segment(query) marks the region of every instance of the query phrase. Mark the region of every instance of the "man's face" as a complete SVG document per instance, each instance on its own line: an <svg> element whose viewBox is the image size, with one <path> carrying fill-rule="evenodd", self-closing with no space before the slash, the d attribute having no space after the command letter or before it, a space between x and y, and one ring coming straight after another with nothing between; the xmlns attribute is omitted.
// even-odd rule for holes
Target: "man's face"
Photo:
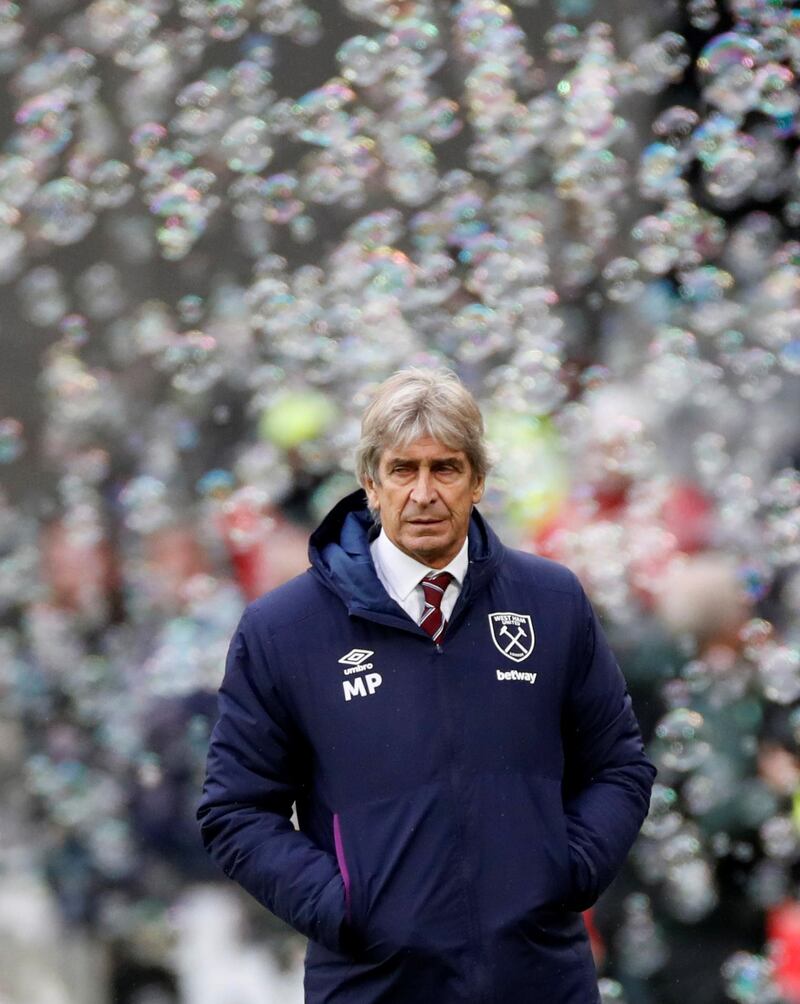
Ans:
<svg viewBox="0 0 800 1004"><path fill-rule="evenodd" d="M383 451L379 465L379 481L366 480L365 487L371 507L379 512L382 526L390 540L404 552L432 568L444 568L459 551L467 534L472 505L480 500L483 492L483 479L475 477L466 454L460 450L455 450L430 437L422 437L406 447L388 448Z"/></svg>

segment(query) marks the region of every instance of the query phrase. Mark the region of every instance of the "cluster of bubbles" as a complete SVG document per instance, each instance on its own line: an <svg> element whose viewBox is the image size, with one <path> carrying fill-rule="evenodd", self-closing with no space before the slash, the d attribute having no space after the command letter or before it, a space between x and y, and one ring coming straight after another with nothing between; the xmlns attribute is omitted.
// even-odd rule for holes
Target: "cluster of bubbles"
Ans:
<svg viewBox="0 0 800 1004"><path fill-rule="evenodd" d="M800 245L791 235L800 220L800 19L790 4L756 0L632 6L559 0L552 19L535 2L342 0L331 13L298 0L91 0L0 0L0 73L15 107L0 159L0 279L8 293L2 324L30 330L44 344L35 374L42 415L0 414L0 464L11 474L36 462L49 484L34 499L0 496L0 716L15 725L30 803L20 817L21 833L34 817L50 877L68 916L135 940L147 923L136 903L168 909L158 867L142 868L157 848L179 879L202 868L182 847L163 802L200 784L214 692L240 609L287 538L280 507L302 494L314 519L351 488L360 415L374 385L403 364L453 366L479 397L498 458L483 507L508 540L553 555L578 571L612 631L646 649L652 624L670 637L671 659L653 659L638 681L659 704L650 747L661 774L633 861L641 889L624 900L603 1001L623 1001L625 978L649 979L670 964L669 924L699 925L726 906L722 861L749 869L746 900L765 912L794 892L792 868L800 861L800 814L775 771L775 755L800 759L800 632L792 614L800 603L800 422ZM718 977L732 1001L777 1000L779 971L760 946L734 946ZM766 726L776 714L788 722L777 753Z"/></svg>

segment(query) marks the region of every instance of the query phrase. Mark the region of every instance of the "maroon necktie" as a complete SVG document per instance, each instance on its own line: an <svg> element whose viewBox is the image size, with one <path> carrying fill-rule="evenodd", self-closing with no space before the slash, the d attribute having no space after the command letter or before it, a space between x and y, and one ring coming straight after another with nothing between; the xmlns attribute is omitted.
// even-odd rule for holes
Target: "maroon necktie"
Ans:
<svg viewBox="0 0 800 1004"><path fill-rule="evenodd" d="M427 575L421 580L425 601L425 607L419 624L430 635L434 642L440 641L444 633L446 623L441 608L441 600L448 585L454 577L448 572L441 572Z"/></svg>

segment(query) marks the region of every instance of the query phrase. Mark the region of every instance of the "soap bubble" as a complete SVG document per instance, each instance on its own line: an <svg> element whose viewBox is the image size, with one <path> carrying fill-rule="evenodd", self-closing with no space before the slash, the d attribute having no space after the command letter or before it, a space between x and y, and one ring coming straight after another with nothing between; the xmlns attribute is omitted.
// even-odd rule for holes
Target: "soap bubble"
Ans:
<svg viewBox="0 0 800 1004"><path fill-rule="evenodd" d="M25 26L19 19L21 9L19 5L11 0L3 0L0 4L0 50L10 50L21 41L25 33Z"/></svg>
<svg viewBox="0 0 800 1004"><path fill-rule="evenodd" d="M15 120L20 127L16 139L17 153L34 161L52 157L64 150L72 139L75 115L71 108L71 95L67 88L58 87L30 98L21 104L15 116Z"/></svg>
<svg viewBox="0 0 800 1004"><path fill-rule="evenodd" d="M697 29L707 31L715 27L719 20L719 12L717 8L716 0L688 0L687 7L687 14L692 25Z"/></svg>
<svg viewBox="0 0 800 1004"><path fill-rule="evenodd" d="M434 169L436 161L435 154L427 141L418 137L407 135L398 137L391 145L388 161L386 179L387 188L401 202L410 205L418 205L428 200L436 190L438 178Z"/></svg>
<svg viewBox="0 0 800 1004"><path fill-rule="evenodd" d="M124 486L119 495L119 501L123 509L125 523L132 530L139 533L149 533L169 524L173 515L167 487L160 479L146 474L132 479Z"/></svg>
<svg viewBox="0 0 800 1004"><path fill-rule="evenodd" d="M172 373L171 382L176 389L192 394L199 394L209 389L220 376L221 368L218 358L218 348L216 340L210 335L200 331L189 331L176 337L169 346L163 357L163 366Z"/></svg>
<svg viewBox="0 0 800 1004"><path fill-rule="evenodd" d="M134 163L142 170L148 169L155 158L168 135L168 130L159 122L147 122L141 124L134 129L130 137L130 142L134 152Z"/></svg>
<svg viewBox="0 0 800 1004"><path fill-rule="evenodd" d="M446 50L441 47L439 30L433 21L415 17L398 19L385 41L388 51L394 50L401 64L405 63L425 76L431 75L442 67L447 57Z"/></svg>
<svg viewBox="0 0 800 1004"><path fill-rule="evenodd" d="M38 186L36 175L36 167L34 161L27 157L15 155L7 155L0 160L0 198L7 205L18 208L24 206L36 191Z"/></svg>
<svg viewBox="0 0 800 1004"><path fill-rule="evenodd" d="M378 38L359 35L350 38L340 46L336 54L336 59L340 66L342 75L345 79L359 86L369 86L378 82L388 70L386 50Z"/></svg>
<svg viewBox="0 0 800 1004"><path fill-rule="evenodd" d="M778 360L783 369L792 376L800 376L800 339L795 339L782 347L778 355Z"/></svg>
<svg viewBox="0 0 800 1004"><path fill-rule="evenodd" d="M662 968L668 957L668 950L655 922L649 897L641 893L634 893L625 897L623 903L624 919L615 934L614 940L618 955L620 968L629 976L641 978L649 978Z"/></svg>
<svg viewBox="0 0 800 1004"><path fill-rule="evenodd" d="M273 93L269 90L269 86L272 81L272 75L266 67L253 59L247 59L241 61L231 68L229 75L229 90L241 110L255 114L260 112L268 107L274 98Z"/></svg>
<svg viewBox="0 0 800 1004"><path fill-rule="evenodd" d="M800 858L800 838L793 819L788 816L775 815L769 818L761 826L759 832L760 840L766 854L771 858L786 862L792 862Z"/></svg>
<svg viewBox="0 0 800 1004"><path fill-rule="evenodd" d="M240 37L248 28L248 19L243 16L245 4L245 0L214 0L209 5L210 26L208 31L212 37L221 41L230 41Z"/></svg>
<svg viewBox="0 0 800 1004"><path fill-rule="evenodd" d="M658 840L662 840L678 831L682 824L683 820L678 808L678 796L675 789L656 782L652 788L649 811L642 827L642 832L645 836Z"/></svg>
<svg viewBox="0 0 800 1004"><path fill-rule="evenodd" d="M320 88L307 92L296 101L291 109L293 130L296 137L306 143L326 147L331 145L336 141L346 138L350 132L350 120L344 109L356 98L355 93L343 79L334 78Z"/></svg>
<svg viewBox="0 0 800 1004"><path fill-rule="evenodd" d="M187 139L205 139L212 133L220 129L224 123L226 117L223 102L223 95L220 87L210 80L196 80L182 89L175 98L175 103L180 110L171 123L171 128Z"/></svg>
<svg viewBox="0 0 800 1004"><path fill-rule="evenodd" d="M23 276L18 285L24 316L33 324L43 327L54 324L68 309L68 302L63 286L61 274L54 268L42 265L32 269Z"/></svg>
<svg viewBox="0 0 800 1004"><path fill-rule="evenodd" d="M31 204L30 222L34 236L55 245L69 245L80 241L91 229L95 221L95 217L90 208L90 190L84 185L66 176L49 182L42 186L33 197Z"/></svg>
<svg viewBox="0 0 800 1004"><path fill-rule="evenodd" d="M289 223L297 217L303 210L303 203L297 196L299 188L299 181L295 175L288 173L280 173L267 178L260 190L260 194L263 198L263 208L264 216L268 221L281 224Z"/></svg>
<svg viewBox="0 0 800 1004"><path fill-rule="evenodd" d="M670 913L683 923L696 923L711 913L718 904L719 898L714 881L714 873L709 863L699 857L682 862L669 869L663 889L665 903Z"/></svg>
<svg viewBox="0 0 800 1004"><path fill-rule="evenodd" d="M600 995L601 1004L626 1004L626 998L624 994L622 985L618 981L605 977L601 977L598 981L598 991Z"/></svg>
<svg viewBox="0 0 800 1004"><path fill-rule="evenodd" d="M651 41L642 42L631 55L631 63L633 71L629 77L622 77L621 84L628 82L628 87L650 93L656 93L668 83L680 81L690 62L690 57L686 50L686 41L679 33L668 31L661 34Z"/></svg>
<svg viewBox="0 0 800 1004"><path fill-rule="evenodd" d="M755 76L755 84L759 92L757 107L763 113L781 121L788 126L800 107L800 99L796 87L796 77L788 67L774 63L767 63L758 70Z"/></svg>
<svg viewBox="0 0 800 1004"><path fill-rule="evenodd" d="M703 183L706 190L720 205L734 205L742 198L757 179L759 168L753 141L750 137L738 136L735 140L721 148L713 158L708 158L703 168Z"/></svg>
<svg viewBox="0 0 800 1004"><path fill-rule="evenodd" d="M654 143L646 148L641 157L638 179L640 190L643 196L650 198L657 198L679 193L683 189L681 184L683 168L682 160L676 147L666 143Z"/></svg>
<svg viewBox="0 0 800 1004"><path fill-rule="evenodd" d="M93 205L98 209L116 208L127 203L134 193L134 186L129 182L130 170L128 165L118 160L112 159L104 162L94 169L89 177L89 184Z"/></svg>
<svg viewBox="0 0 800 1004"><path fill-rule="evenodd" d="M722 967L721 973L725 983L726 992L731 999L742 1004L778 1004L782 997L772 981L773 971L772 963L764 957L740 950L727 958Z"/></svg>
<svg viewBox="0 0 800 1004"><path fill-rule="evenodd" d="M176 305L177 312L180 319L183 324L191 327L196 325L201 321L204 311L204 302L201 296L194 294L187 294L179 299Z"/></svg>
<svg viewBox="0 0 800 1004"><path fill-rule="evenodd" d="M232 125L222 137L221 144L228 166L236 172L253 173L261 171L272 159L273 150L269 140L268 127L263 120L255 116L245 116Z"/></svg>
<svg viewBox="0 0 800 1004"><path fill-rule="evenodd" d="M756 81L755 70L762 59L762 47L758 39L736 32L727 32L717 36L704 47L697 60L697 67L704 84L704 93L709 101L728 114L736 115L749 111L758 99L759 87Z"/></svg>
<svg viewBox="0 0 800 1004"><path fill-rule="evenodd" d="M760 680L766 697L770 700L786 706L800 697L800 648L787 644L766 644L758 650L757 659Z"/></svg>
<svg viewBox="0 0 800 1004"><path fill-rule="evenodd" d="M739 640L743 643L745 655L752 659L757 659L759 653L772 638L774 633L774 627L770 622L762 618L753 618L745 623L739 631Z"/></svg>
<svg viewBox="0 0 800 1004"><path fill-rule="evenodd" d="M579 29L573 24L561 22L554 25L545 33L544 39L550 59L556 62L570 62L579 58L583 50L583 41Z"/></svg>
<svg viewBox="0 0 800 1004"><path fill-rule="evenodd" d="M22 423L15 418L8 417L0 419L0 464L8 464L18 459L25 451L24 431Z"/></svg>
<svg viewBox="0 0 800 1004"><path fill-rule="evenodd" d="M453 320L453 329L458 340L456 352L460 358L466 361L476 361L484 359L507 346L510 335L509 325L503 323L494 310L481 304L468 304L457 313Z"/></svg>
<svg viewBox="0 0 800 1004"><path fill-rule="evenodd" d="M458 117L459 107L457 102L441 97L425 108L420 124L427 138L434 143L443 142L452 138L460 133L462 128L462 120Z"/></svg>
<svg viewBox="0 0 800 1004"><path fill-rule="evenodd" d="M711 752L711 746L707 736L707 730L703 715L689 708L677 708L665 714L656 726L655 734L659 742L659 760L666 768L682 772L693 770L705 761Z"/></svg>
<svg viewBox="0 0 800 1004"><path fill-rule="evenodd" d="M639 220L632 229L631 234L638 245L637 258L640 264L648 271L654 274L664 274L676 265L680 259L680 251L676 244L674 227L668 219L653 214Z"/></svg>
<svg viewBox="0 0 800 1004"><path fill-rule="evenodd" d="M689 814L694 818L699 818L723 805L736 796L736 778L729 760L721 756L712 756L703 764L702 772L691 774L687 779L682 791L683 798Z"/></svg>
<svg viewBox="0 0 800 1004"><path fill-rule="evenodd" d="M65 347L75 350L82 348L87 342L89 337L86 319L84 316L77 314L70 314L64 316L60 321L59 326L59 330L62 336L62 343Z"/></svg>
<svg viewBox="0 0 800 1004"><path fill-rule="evenodd" d="M684 106L676 105L668 108L660 113L654 121L652 128L655 135L660 138L662 142L678 148L684 147L700 123L700 117L696 111Z"/></svg>

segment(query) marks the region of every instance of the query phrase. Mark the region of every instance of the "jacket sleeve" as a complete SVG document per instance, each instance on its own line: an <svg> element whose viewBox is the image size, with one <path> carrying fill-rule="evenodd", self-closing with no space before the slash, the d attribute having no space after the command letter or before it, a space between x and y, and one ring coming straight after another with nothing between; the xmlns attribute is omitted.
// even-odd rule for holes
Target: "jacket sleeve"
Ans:
<svg viewBox="0 0 800 1004"><path fill-rule="evenodd" d="M563 725L565 760L564 799L572 877L571 909L583 910L592 905L616 875L633 844L648 810L650 794L656 770L646 755L624 679L589 601L580 588L577 642L575 648L577 659L566 698Z"/></svg>
<svg viewBox="0 0 800 1004"><path fill-rule="evenodd" d="M204 845L223 870L268 909L302 934L335 951L341 950L345 915L344 885L335 858L294 828L291 819L293 804L305 787L308 758L305 743L283 705L270 674L261 641L250 628L246 611L231 641L219 697L219 716L211 737L203 795L197 813Z"/></svg>

